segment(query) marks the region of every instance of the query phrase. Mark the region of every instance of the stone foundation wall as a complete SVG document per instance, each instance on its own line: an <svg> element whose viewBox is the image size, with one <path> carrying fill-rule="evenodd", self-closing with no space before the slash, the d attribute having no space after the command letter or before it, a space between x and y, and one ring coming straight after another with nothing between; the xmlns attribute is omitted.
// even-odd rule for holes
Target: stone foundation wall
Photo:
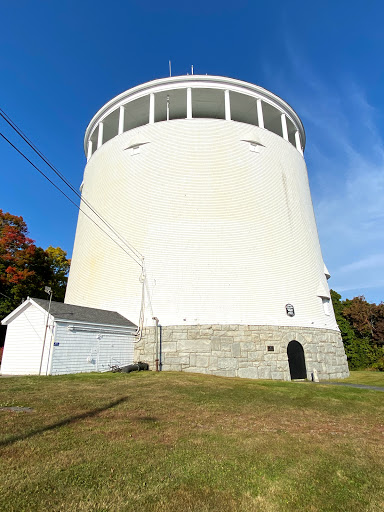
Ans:
<svg viewBox="0 0 384 512"><path fill-rule="evenodd" d="M304 350L307 374L307 378L311 379L312 370L317 370L319 379L327 379L346 378L349 374L347 362L340 333L334 330L293 327L238 325L184 325L180 326L161 326L161 354L162 370L171 370L192 372L234 377L262 379L291 380L287 354L288 343L293 340L300 342ZM148 362L151 369L155 368L156 351L155 336L155 327L144 329L142 339L135 344L135 360ZM267 349L273 346L273 351Z"/></svg>

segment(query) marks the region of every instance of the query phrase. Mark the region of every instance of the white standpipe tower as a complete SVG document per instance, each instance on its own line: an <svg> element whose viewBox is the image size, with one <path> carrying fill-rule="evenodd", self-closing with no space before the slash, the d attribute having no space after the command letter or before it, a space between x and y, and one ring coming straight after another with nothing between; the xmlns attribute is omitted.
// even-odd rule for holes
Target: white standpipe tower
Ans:
<svg viewBox="0 0 384 512"><path fill-rule="evenodd" d="M137 251L123 250L111 239L119 240L113 232L110 239L80 212L65 302L117 311L136 324L142 318L145 329L136 346L136 355L153 365L156 349L153 333L153 317L158 317L162 339L162 368L258 378L309 378L315 370L321 379L348 376L348 369L341 339L334 315L327 280L329 275L322 258L303 154L305 135L303 125L294 110L279 97L256 85L225 77L190 75L165 78L137 86L121 94L102 107L89 124L84 138L87 160L82 187L83 198ZM97 217L83 204L82 208L97 221ZM145 271L137 254L144 255Z"/></svg>

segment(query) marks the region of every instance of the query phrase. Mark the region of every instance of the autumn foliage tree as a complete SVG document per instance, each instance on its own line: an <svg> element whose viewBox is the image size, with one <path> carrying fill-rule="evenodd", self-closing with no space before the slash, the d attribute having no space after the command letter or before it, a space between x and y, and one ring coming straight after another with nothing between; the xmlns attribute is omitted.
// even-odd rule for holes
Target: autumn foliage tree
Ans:
<svg viewBox="0 0 384 512"><path fill-rule="evenodd" d="M343 314L349 321L359 337L369 337L377 345L384 345L384 304L382 303L378 305L367 302L364 296L359 296L349 300L347 299L344 303Z"/></svg>
<svg viewBox="0 0 384 512"><path fill-rule="evenodd" d="M0 319L4 317L20 304L22 300L28 296L47 298L44 288L48 286L52 287L54 300L63 302L70 262L66 256L66 252L59 248L49 247L45 250L35 245L33 240L29 238L27 226L23 218L0 210Z"/></svg>
<svg viewBox="0 0 384 512"><path fill-rule="evenodd" d="M363 296L359 296L352 299L347 299L341 302L341 295L331 289L331 293L336 319L340 329L350 369L354 370L357 369L372 368L384 371L384 303L376 304L367 302Z"/></svg>

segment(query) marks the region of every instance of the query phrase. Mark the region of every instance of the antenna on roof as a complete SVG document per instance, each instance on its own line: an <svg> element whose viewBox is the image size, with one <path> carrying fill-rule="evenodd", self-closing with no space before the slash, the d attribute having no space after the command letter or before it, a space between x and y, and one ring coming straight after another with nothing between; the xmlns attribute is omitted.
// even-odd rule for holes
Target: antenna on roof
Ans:
<svg viewBox="0 0 384 512"><path fill-rule="evenodd" d="M171 77L172 76L171 71L171 60L169 60L169 76Z"/></svg>
<svg viewBox="0 0 384 512"><path fill-rule="evenodd" d="M194 74L193 65L191 65L191 74L193 75Z"/></svg>

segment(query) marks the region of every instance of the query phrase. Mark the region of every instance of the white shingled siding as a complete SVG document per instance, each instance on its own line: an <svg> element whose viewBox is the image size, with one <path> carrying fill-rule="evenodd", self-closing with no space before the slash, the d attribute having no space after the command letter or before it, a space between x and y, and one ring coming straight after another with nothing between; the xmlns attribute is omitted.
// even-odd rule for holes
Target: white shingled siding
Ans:
<svg viewBox="0 0 384 512"><path fill-rule="evenodd" d="M329 293L318 237L311 199L305 162L301 154L288 142L272 132L239 122L210 119L184 119L146 125L124 133L105 143L91 158L85 169L83 195L115 228L145 256L153 314L147 300L146 324L151 326L151 318L155 314L163 325L225 324L276 325L337 329L334 314L326 315L319 294ZM141 298L140 267L129 258L80 212L66 297L68 303L117 311L134 322L138 323ZM288 317L284 307L289 303L295 307L295 317ZM258 142L260 152L251 151L248 140ZM139 154L133 155L129 147L141 143Z"/></svg>
<svg viewBox="0 0 384 512"><path fill-rule="evenodd" d="M27 305L10 323L7 328L6 337L1 368L2 374L17 375L39 374L47 317L47 313L35 306ZM48 328L46 338L46 345L42 365L42 371L44 374L48 364L49 342L51 335Z"/></svg>
<svg viewBox="0 0 384 512"><path fill-rule="evenodd" d="M51 315L46 334L47 313L41 308L29 302L8 323L1 369L2 374L15 375L31 375L35 374L48 375L101 371L108 371L113 364L124 365L133 363L134 328L74 322L55 321ZM41 359L45 336L45 343L44 355L41 364Z"/></svg>
<svg viewBox="0 0 384 512"><path fill-rule="evenodd" d="M77 324L57 321L54 343L51 372L51 375L87 372L104 371L110 370L110 366L115 364L122 365L132 364L133 360L133 348L134 338L133 331L122 328L107 326L101 326L79 323Z"/></svg>

